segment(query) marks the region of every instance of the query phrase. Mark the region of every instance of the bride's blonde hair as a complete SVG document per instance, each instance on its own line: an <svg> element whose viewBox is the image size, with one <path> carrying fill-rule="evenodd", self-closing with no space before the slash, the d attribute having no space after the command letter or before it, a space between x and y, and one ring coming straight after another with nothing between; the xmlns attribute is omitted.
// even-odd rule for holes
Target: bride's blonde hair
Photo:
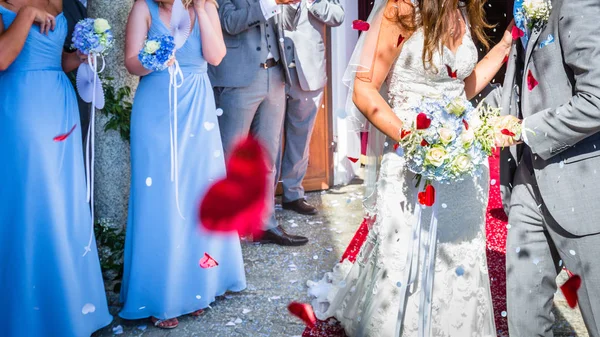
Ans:
<svg viewBox="0 0 600 337"><path fill-rule="evenodd" d="M187 8L192 5L193 1L194 0L182 0L183 5ZM206 0L206 1L214 4L217 8L219 7L217 1L215 0Z"/></svg>

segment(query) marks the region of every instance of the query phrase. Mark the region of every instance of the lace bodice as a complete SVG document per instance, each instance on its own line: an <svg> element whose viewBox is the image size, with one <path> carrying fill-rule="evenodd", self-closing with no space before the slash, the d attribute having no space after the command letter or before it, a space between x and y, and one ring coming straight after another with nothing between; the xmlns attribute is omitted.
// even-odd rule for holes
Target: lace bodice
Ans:
<svg viewBox="0 0 600 337"><path fill-rule="evenodd" d="M444 46L441 52L434 52L432 63L435 68L425 69L422 59L422 54L424 46L424 36L423 29L419 28L403 45L401 53L392 68L387 80L389 101L396 114L404 121L412 120L413 114L411 107L418 105L422 97L433 97L442 95L453 96L464 96L464 81L472 72L477 62L478 56L477 49L468 30L464 35L462 41L455 54L448 48ZM455 78L449 73L456 73Z"/></svg>

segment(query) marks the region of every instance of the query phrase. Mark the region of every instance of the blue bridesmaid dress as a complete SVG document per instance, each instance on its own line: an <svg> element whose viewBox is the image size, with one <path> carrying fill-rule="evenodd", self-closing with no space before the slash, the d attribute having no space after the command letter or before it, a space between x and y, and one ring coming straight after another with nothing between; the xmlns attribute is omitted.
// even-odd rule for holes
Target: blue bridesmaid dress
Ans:
<svg viewBox="0 0 600 337"><path fill-rule="evenodd" d="M121 296L124 306L119 315L126 319L138 319L153 316L160 319L170 319L205 308L219 296L228 291L240 291L246 288L246 283L240 242L238 234L218 234L206 232L199 228L197 211L200 200L212 182L225 176L225 165L213 93L207 73L207 62L203 59L199 28L197 20L184 46L175 53L184 75L183 85L178 89L178 167L179 187L178 191L180 215L176 201L176 185L171 180L169 85L169 71L152 72L142 78L135 95L131 120L131 152L132 172L128 222L125 247L125 265ZM156 37L170 33L159 17L157 2L147 0L152 19L148 37ZM198 265L206 252L217 261L219 265L205 270Z"/></svg>
<svg viewBox="0 0 600 337"><path fill-rule="evenodd" d="M0 259L0 335L4 337L77 337L88 336L113 321L108 309L97 251L92 231L90 208L86 198L86 188L79 112L75 93L61 66L62 49L67 32L67 23L62 13L56 17L56 28L47 35L40 34L38 26L32 26L21 53L8 69L0 73ZM0 5L0 12L5 29L9 27L17 15ZM62 141L54 141L55 137L68 133L74 127L74 131ZM91 236L91 250L84 255Z"/></svg>

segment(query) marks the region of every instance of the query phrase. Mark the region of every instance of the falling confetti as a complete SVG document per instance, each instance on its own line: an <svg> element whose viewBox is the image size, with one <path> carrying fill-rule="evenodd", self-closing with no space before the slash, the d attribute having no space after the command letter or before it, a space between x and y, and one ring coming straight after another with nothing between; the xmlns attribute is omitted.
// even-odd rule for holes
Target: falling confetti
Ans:
<svg viewBox="0 0 600 337"><path fill-rule="evenodd" d="M150 187L152 184L152 179L151 177L147 177L146 180L146 182L145 182L148 187Z"/></svg>
<svg viewBox="0 0 600 337"><path fill-rule="evenodd" d="M247 314L251 312L253 310L247 309L244 308L242 312L242 314L246 315Z"/></svg>
<svg viewBox="0 0 600 337"><path fill-rule="evenodd" d="M118 335L123 334L123 327L120 325L113 327L112 332L113 330L113 334Z"/></svg>
<svg viewBox="0 0 600 337"><path fill-rule="evenodd" d="M454 70L448 65L446 65L447 71L449 77L455 79L457 78L457 70L452 71Z"/></svg>
<svg viewBox="0 0 600 337"><path fill-rule="evenodd" d="M61 142L67 139L72 133L75 129L77 125L75 124L67 133L63 134L61 134L53 138L54 141L57 142Z"/></svg>
<svg viewBox="0 0 600 337"><path fill-rule="evenodd" d="M94 304L88 303L84 305L82 309L82 314L85 315L86 315L90 313L94 313L96 309L97 308L93 305Z"/></svg>
<svg viewBox="0 0 600 337"><path fill-rule="evenodd" d="M354 29L360 31L368 31L370 27L370 25L369 23L362 20L354 20L352 23L353 30Z"/></svg>
<svg viewBox="0 0 600 337"><path fill-rule="evenodd" d="M578 291L581 286L582 281L580 276L574 274L568 270L567 271L569 278L560 288L563 293L568 304L571 308L575 308L577 306L578 298Z"/></svg>
<svg viewBox="0 0 600 337"><path fill-rule="evenodd" d="M295 302L289 303L288 309L291 314L301 319L308 327L313 328L317 320L314 313L312 307L308 304Z"/></svg>
<svg viewBox="0 0 600 337"><path fill-rule="evenodd" d="M218 262L209 255L210 254L205 253L203 257L200 259L199 264L201 268L205 269L212 268L218 266Z"/></svg>
<svg viewBox="0 0 600 337"><path fill-rule="evenodd" d="M496 179L491 179L490 183L492 186L496 184L497 180L496 182Z"/></svg>
<svg viewBox="0 0 600 337"><path fill-rule="evenodd" d="M535 78L533 75L531 70L529 70L527 76L527 80L528 90L531 91L536 87L539 83Z"/></svg>
<svg viewBox="0 0 600 337"><path fill-rule="evenodd" d="M223 114L223 110L221 108L217 108L216 111L215 110L217 116L222 116Z"/></svg>
<svg viewBox="0 0 600 337"><path fill-rule="evenodd" d="M200 295L196 295L196 299L200 300L201 298L201 296Z"/></svg>
<svg viewBox="0 0 600 337"><path fill-rule="evenodd" d="M215 123L209 122L204 122L204 127L207 131L211 131L215 126Z"/></svg>
<svg viewBox="0 0 600 337"><path fill-rule="evenodd" d="M506 311L502 311L501 314L502 317L507 317L507 312Z"/></svg>

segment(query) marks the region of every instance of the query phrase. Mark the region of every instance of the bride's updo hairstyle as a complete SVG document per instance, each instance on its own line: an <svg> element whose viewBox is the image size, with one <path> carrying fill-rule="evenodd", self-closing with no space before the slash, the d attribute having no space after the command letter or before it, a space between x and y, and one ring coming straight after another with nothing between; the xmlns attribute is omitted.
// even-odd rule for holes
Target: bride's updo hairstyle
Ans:
<svg viewBox="0 0 600 337"><path fill-rule="evenodd" d="M451 25L449 21L450 16L458 6L458 0L418 0L414 6L410 0L395 0L405 2L413 7L412 13L407 15L400 14L396 7L393 7L384 14L388 19L398 23L405 31L413 32L420 27L423 27L424 35L424 48L422 56L424 67L429 70L432 66L432 62L433 54L442 50L444 42L449 36ZM467 12L469 28L474 39L478 41L487 48L489 48L489 39L485 31L485 29L494 27L486 22L484 7L486 0L467 0L462 2L465 4Z"/></svg>

